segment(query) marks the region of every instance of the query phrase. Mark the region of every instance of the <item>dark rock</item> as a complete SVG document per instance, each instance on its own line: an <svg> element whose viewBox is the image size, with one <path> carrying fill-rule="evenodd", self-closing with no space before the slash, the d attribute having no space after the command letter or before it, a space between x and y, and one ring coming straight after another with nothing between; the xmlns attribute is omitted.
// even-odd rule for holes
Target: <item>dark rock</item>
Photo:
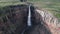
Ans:
<svg viewBox="0 0 60 34"><path fill-rule="evenodd" d="M3 22L1 20L0 23L2 23L2 24L0 24L0 31L2 31L2 33L4 33L4 34L21 34L22 32L23 34L51 34L51 32L45 27L45 24L44 21L42 19L41 15L35 11L35 8L33 6L30 7L31 9L32 14L31 13L32 17L31 18L32 20L31 21L32 21L32 26L31 27L27 27L28 6L26 5L7 6L8 8L5 11L9 11L9 12L7 12L8 13L7 18L5 17L2 18L3 19ZM43 22L44 24L41 24ZM23 0L20 0L23 1ZM8 18L8 19L7 19ZM25 30L25 31L24 30ZM24 31L24 32L23 31Z"/></svg>

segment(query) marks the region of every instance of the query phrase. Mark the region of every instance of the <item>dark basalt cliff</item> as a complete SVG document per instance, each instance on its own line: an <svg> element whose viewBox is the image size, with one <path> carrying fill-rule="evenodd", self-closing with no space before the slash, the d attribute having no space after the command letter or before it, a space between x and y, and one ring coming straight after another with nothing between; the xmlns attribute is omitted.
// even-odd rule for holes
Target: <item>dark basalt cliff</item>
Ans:
<svg viewBox="0 0 60 34"><path fill-rule="evenodd" d="M8 14L5 16L1 17L0 22L0 32L3 34L20 34L25 27L26 27L27 19L28 12L26 11L28 11L28 7L25 5L15 5L17 6L12 6L4 7L5 10Z"/></svg>
<svg viewBox="0 0 60 34"><path fill-rule="evenodd" d="M46 24L44 22L42 19L41 15L35 11L35 9L33 6L30 7L31 8L31 12L33 13L31 15L33 16L31 17L32 20L31 20L32 21L32 26L30 27L27 26L27 16L28 16L28 5L15 5L15 6L8 6L3 8L6 13L6 15L2 17L0 17L0 34L20 34L23 33L23 34L51 34L51 32L49 31L50 30L45 27ZM44 24L42 24L42 21ZM26 29L26 30L25 29ZM24 30L25 30L25 31ZM24 32L23 32L24 31Z"/></svg>

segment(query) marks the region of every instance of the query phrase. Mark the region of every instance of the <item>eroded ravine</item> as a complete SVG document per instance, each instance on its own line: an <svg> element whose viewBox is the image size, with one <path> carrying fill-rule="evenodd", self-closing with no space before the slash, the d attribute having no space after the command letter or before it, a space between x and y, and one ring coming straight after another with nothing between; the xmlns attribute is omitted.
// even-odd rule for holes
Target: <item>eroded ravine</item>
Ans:
<svg viewBox="0 0 60 34"><path fill-rule="evenodd" d="M18 5L14 6L10 6L3 8L7 10L4 10L8 13L10 13L9 14L5 16L0 18L0 30L1 34L23 34L21 33L26 34L50 34L52 33L48 30L50 29L48 29L44 26L46 25L42 19L41 15L35 11L35 10L34 6L32 6L30 7L31 13L31 22L32 26L30 27L27 26L27 20L28 16L29 6L27 5ZM8 12L8 11L9 11L10 12ZM2 19L2 20L1 21L1 19ZM42 24L43 23L45 24ZM23 31L24 31L24 32L23 33Z"/></svg>

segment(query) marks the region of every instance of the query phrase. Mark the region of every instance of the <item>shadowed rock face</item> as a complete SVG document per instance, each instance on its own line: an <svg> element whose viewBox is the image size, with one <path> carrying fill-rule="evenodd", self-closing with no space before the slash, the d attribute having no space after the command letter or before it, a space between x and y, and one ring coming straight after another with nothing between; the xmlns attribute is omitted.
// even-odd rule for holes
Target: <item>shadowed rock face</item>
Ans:
<svg viewBox="0 0 60 34"><path fill-rule="evenodd" d="M21 34L21 32L22 32L24 28L26 28L27 19L28 11L27 13L28 9L27 5L17 5L15 6L8 6L7 9L5 8L3 8L7 10L4 10L9 13L9 14L3 17L2 18L0 21L0 33L3 34Z"/></svg>
<svg viewBox="0 0 60 34"><path fill-rule="evenodd" d="M32 21L32 25L33 26L29 27L30 28L26 30L24 34L51 34L50 29L49 31L48 27L44 26L47 24L42 20L42 16L36 11L35 12L35 8L32 6L31 6L32 18L31 16Z"/></svg>
<svg viewBox="0 0 60 34"><path fill-rule="evenodd" d="M1 18L0 20L0 34L21 34L23 32L23 34L51 34L51 32L49 31L50 30L45 27L46 24L44 22L42 19L41 15L35 11L35 8L33 6L31 6L31 12L33 13L31 15L33 16L31 18L32 20L31 21L32 21L32 26L31 27L27 27L28 6L27 5L16 5L16 6L8 6L7 8L9 9L3 8L6 9L5 11L9 14ZM24 31L24 29L27 29ZM43 22L44 24L42 24ZM24 31L24 32L23 31Z"/></svg>

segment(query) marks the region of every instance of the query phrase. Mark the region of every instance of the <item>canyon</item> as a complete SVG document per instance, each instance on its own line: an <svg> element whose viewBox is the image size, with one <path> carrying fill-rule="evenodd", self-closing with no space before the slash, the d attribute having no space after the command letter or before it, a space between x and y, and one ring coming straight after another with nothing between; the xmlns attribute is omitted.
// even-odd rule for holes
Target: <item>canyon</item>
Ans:
<svg viewBox="0 0 60 34"><path fill-rule="evenodd" d="M57 31L57 28L59 28L59 27L57 27L58 21L57 18L56 18L51 14L49 12L43 10L40 10L36 8L33 6L30 7L30 10L31 10L31 24L33 25L29 27L27 24L27 22L28 20L27 19L28 19L28 11L29 11L29 6L25 4L22 4L22 5L13 5L13 6L6 6L6 7L3 7L4 11L7 12L5 13L6 15L2 17L2 16L0 17L0 34L59 34L59 32ZM1 11L1 10L0 10ZM7 13L7 14L6 13Z"/></svg>

